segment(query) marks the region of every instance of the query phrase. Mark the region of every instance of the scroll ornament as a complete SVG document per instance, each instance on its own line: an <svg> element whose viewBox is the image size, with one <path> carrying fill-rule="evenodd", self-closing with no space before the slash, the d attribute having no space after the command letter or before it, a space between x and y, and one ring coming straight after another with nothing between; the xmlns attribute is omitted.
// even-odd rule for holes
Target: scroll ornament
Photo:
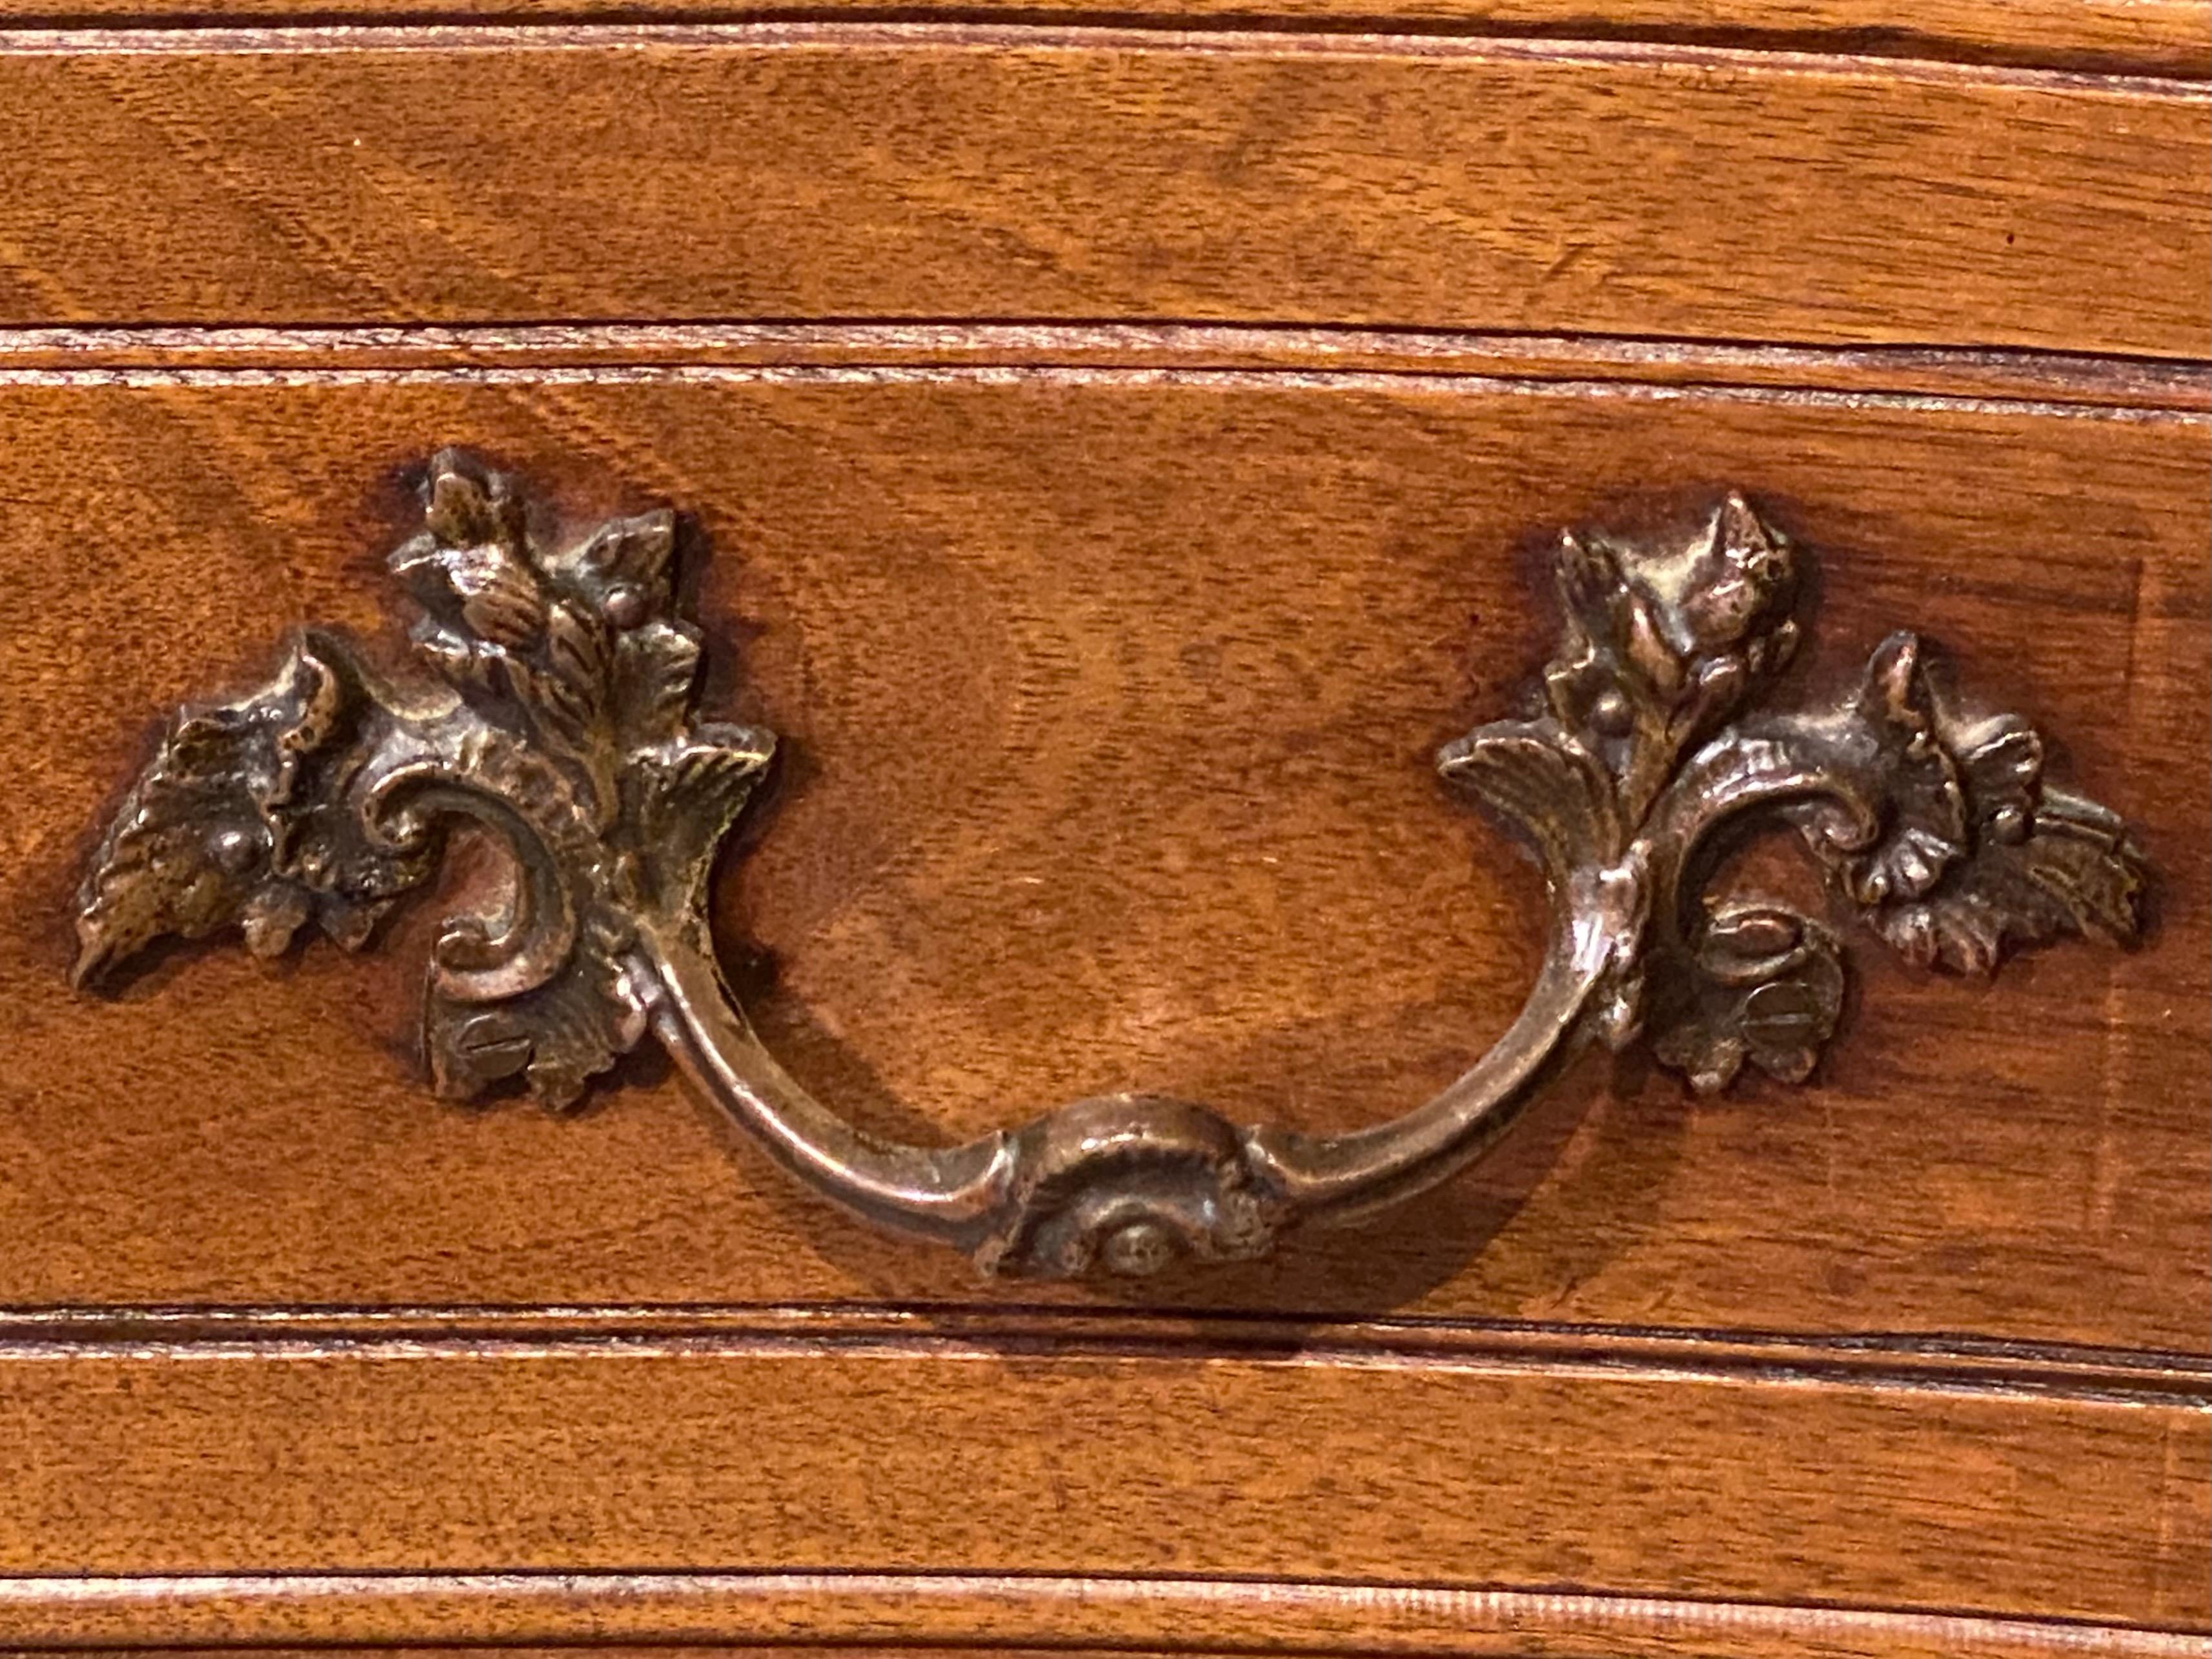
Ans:
<svg viewBox="0 0 2212 1659"><path fill-rule="evenodd" d="M1792 714L1765 707L1799 639L1798 556L1738 495L1680 544L1563 534L1556 557L1563 634L1530 714L1479 727L1437 756L1442 775L1523 837L1544 868L1555 913L1547 956L1523 1012L1496 1046L1437 1098L1395 1121L1336 1138L1229 1122L1200 1104L1136 1095L1090 1099L951 1149L907 1146L865 1135L806 1092L767 1054L714 965L704 894L715 850L769 772L775 741L766 731L693 718L702 641L676 598L677 520L668 511L610 520L569 541L550 538L513 479L448 451L428 465L422 527L389 561L419 608L405 672L387 680L332 634L302 633L268 684L239 702L181 713L125 796L79 894L77 981L88 984L165 934L194 939L235 928L255 955L282 953L304 929L359 950L389 910L437 871L451 825L472 819L510 849L516 875L493 914L449 918L430 953L422 1045L438 1092L463 1098L510 1082L560 1111L649 1033L787 1168L876 1223L965 1249L987 1273L1062 1277L1263 1255L1295 1224L1358 1217L1443 1181L1486 1151L1560 1065L1593 1037L1616 1049L1640 1040L1700 1093L1725 1089L1747 1066L1794 1084L1809 1077L1836 1030L1847 970L1832 926L1781 903L1709 901L1705 888L1741 829L1780 823L1800 836L1841 902L1913 965L1988 975L2008 950L2079 933L2121 943L2136 937L2144 869L2119 818L2045 780L2041 741L2017 716L1972 716L1941 693L1920 641L1893 634L1843 696Z"/></svg>

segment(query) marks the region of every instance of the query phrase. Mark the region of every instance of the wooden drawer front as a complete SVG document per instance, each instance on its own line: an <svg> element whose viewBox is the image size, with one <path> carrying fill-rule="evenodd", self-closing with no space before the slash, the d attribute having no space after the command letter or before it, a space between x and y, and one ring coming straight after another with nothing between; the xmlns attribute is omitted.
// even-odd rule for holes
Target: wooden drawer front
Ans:
<svg viewBox="0 0 2212 1659"><path fill-rule="evenodd" d="M1586 1062L1496 1163L1396 1219L1193 1284L1188 1296L1227 1306L1835 1332L1875 1328L2160 1349L2202 1346L2207 1191L2205 423L2186 413L1360 377L729 369L432 377L382 370L6 386L0 413L15 505L0 525L16 607L0 664L13 809L0 976L21 1073L8 1126L37 1176L0 1188L0 1303L744 1304L973 1297L958 1257L880 1240L791 1190L651 1067L581 1118L440 1106L423 1093L412 1030L431 909L419 906L369 957L308 949L273 971L226 951L170 957L109 1001L68 990L70 899L91 833L143 751L157 711L257 678L301 619L374 631L393 608L380 557L410 512L398 474L434 434L552 480L578 513L658 498L695 505L709 540L702 617L728 660L714 702L783 733L788 757L772 806L716 890L726 957L788 1063L864 1124L911 1138L965 1137L1060 1100L1130 1088L1333 1131L1406 1110L1466 1066L1520 1006L1544 930L1537 876L1433 779L1435 744L1513 705L1552 631L1525 536L1692 479L1738 481L1824 557L1809 686L1843 680L1894 625L1957 643L1959 678L1991 707L2028 710L2059 744L2052 768L2130 815L2163 878L2151 943L2134 955L2081 948L2020 962L1991 987L1910 971L1867 939L1859 1006L1815 1090L1754 1085L1693 1104L1674 1078Z"/></svg>
<svg viewBox="0 0 2212 1659"><path fill-rule="evenodd" d="M1708 50L1352 37L768 25L528 30L487 36L441 28L24 36L0 57L0 106L12 112L0 165L0 320L307 322L820 316L1263 319L1736 339L1917 343L2199 356L2208 348L2211 105L2182 83Z"/></svg>
<svg viewBox="0 0 2212 1659"><path fill-rule="evenodd" d="M333 360L289 368L13 372L0 386L12 625L0 646L9 808L0 958L9 1180L0 1185L0 1443L15 1448L0 1564L0 1631L18 1640L631 1636L1088 1632L1101 1618L1133 1643L1261 1620L1285 1642L1520 1643L1531 1629L1749 1653L2043 1650L2033 1617L2109 1620L2112 1651L2167 1652L2204 1620L2207 979L2207 421L2189 409L1404 374L926 367L410 369ZM1960 680L2055 734L2054 771L2129 811L2162 879L2151 939L2135 955L2075 948L2012 964L1993 987L1910 974L1869 944L1849 1030L1814 1084L1692 1100L1673 1078L1587 1059L1477 1173L1363 1232L1299 1239L1277 1262L1127 1288L981 1287L957 1255L884 1240L799 1192L643 1058L584 1116L438 1104L422 1087L413 1035L427 907L368 956L173 951L104 1000L67 990L71 892L93 835L170 704L257 679L284 631L307 618L392 639L383 551L413 514L403 473L429 441L457 441L545 480L577 514L667 500L695 507L711 546L699 608L725 653L714 709L773 725L790 746L774 805L716 887L724 955L793 1067L866 1125L924 1139L968 1133L1079 1093L1143 1087L1326 1129L1400 1111L1468 1063L1521 1001L1542 922L1535 875L1434 781L1433 744L1514 702L1550 633L1532 531L1732 479L1822 556L1820 623L1800 684L1834 684L1896 623L1954 642ZM104 1587L52 1575L187 1575ZM1364 1583L1429 1587L1370 1607Z"/></svg>

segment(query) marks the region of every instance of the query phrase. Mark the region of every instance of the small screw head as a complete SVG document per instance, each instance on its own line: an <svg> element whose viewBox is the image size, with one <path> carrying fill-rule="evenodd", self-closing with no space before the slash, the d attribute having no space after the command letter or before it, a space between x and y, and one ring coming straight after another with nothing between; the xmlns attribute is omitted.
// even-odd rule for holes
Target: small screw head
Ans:
<svg viewBox="0 0 2212 1659"><path fill-rule="evenodd" d="M612 586L603 599L602 610L608 622L618 629L629 629L648 619L650 606L644 592L634 585L623 583Z"/></svg>
<svg viewBox="0 0 2212 1659"><path fill-rule="evenodd" d="M1591 703L1588 717L1592 729L1607 737L1625 737L1632 730L1634 721L1633 712L1626 697L1618 689L1607 689Z"/></svg>
<svg viewBox="0 0 2212 1659"><path fill-rule="evenodd" d="M245 828L232 826L222 830L210 838L209 848L210 857L219 867L234 875L244 875L255 866L261 850L260 836Z"/></svg>
<svg viewBox="0 0 2212 1659"><path fill-rule="evenodd" d="M1169 1229L1156 1221L1139 1220L1117 1229L1104 1240L1101 1250L1102 1263L1112 1273L1128 1277L1147 1277L1157 1273L1168 1266L1176 1254L1175 1242Z"/></svg>

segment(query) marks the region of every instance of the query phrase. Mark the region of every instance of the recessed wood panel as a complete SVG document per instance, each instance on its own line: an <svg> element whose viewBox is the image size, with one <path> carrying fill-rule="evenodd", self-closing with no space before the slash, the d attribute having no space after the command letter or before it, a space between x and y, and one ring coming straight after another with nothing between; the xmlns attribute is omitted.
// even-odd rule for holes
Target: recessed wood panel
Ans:
<svg viewBox="0 0 2212 1659"><path fill-rule="evenodd" d="M492 31L416 28L15 36L0 53L0 322L295 322L834 317L1248 319L1832 343L1916 343L2203 356L2212 284L2212 104L2182 84L1721 51L1344 36L823 24Z"/></svg>
<svg viewBox="0 0 2212 1659"><path fill-rule="evenodd" d="M1437 744L1513 706L1551 644L1540 543L1546 528L1737 483L1820 556L1822 598L1798 685L1834 684L1897 625L1945 643L1972 699L2029 714L2051 737L2051 771L2130 815L2160 874L2149 944L2132 956L2079 945L2008 965L1992 986L1914 974L1856 938L1860 992L1820 1078L1693 1101L1670 1076L1589 1058L1480 1171L1363 1231L1304 1239L1275 1264L1124 1291L1019 1291L1025 1299L1146 1298L1200 1307L1814 1332L1976 1333L2018 1340L2204 1350L2208 1279L2207 507L2201 418L2055 406L1362 375L735 368L15 376L0 388L10 613L0 641L0 754L10 786L0 862L0 1303L720 1304L992 1299L955 1256L882 1239L799 1192L644 1057L583 1117L440 1104L422 1085L412 1023L431 908L417 907L366 957L313 947L272 968L227 947L173 951L107 1000L68 991L70 894L91 840L169 706L253 683L286 629L307 619L398 638L382 554L409 523L404 466L452 441L532 474L578 513L666 500L696 511L711 547L700 599L720 666L708 702L785 735L781 781L715 891L724 957L793 1069L863 1123L919 1138L965 1136L1064 1099L1127 1087L1197 1097L1234 1115L1334 1129L1404 1111L1465 1066L1510 1021L1532 975L1545 913L1535 873L1433 779Z"/></svg>
<svg viewBox="0 0 2212 1659"><path fill-rule="evenodd" d="M1585 1374L967 1352L746 1352L743 1348L385 1350L346 1352L11 1352L0 1373L0 1435L18 1449L0 1549L7 1572L662 1571L804 1563L807 1570L1247 1577L1437 1586L1525 1586L1673 1597L2099 1618L2156 1629L2203 1625L2207 1421L2182 1407Z"/></svg>

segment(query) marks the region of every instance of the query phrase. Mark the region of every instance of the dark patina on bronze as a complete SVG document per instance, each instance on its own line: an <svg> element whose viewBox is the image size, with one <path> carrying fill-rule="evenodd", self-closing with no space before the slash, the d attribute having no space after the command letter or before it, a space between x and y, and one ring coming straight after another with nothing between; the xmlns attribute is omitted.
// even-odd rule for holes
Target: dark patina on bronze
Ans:
<svg viewBox="0 0 2212 1659"><path fill-rule="evenodd" d="M420 605L410 672L387 683L332 635L303 634L269 685L240 702L179 714L107 830L79 895L77 979L84 984L164 934L196 938L236 926L252 951L273 956L311 921L349 950L437 868L452 823L473 819L512 850L517 876L495 914L450 919L434 946L424 1002L425 1054L440 1092L463 1097L510 1079L561 1109L648 1032L787 1169L872 1222L961 1248L989 1273L1058 1277L1265 1255L1294 1224L1356 1217L1436 1185L1482 1155L1555 1071L1593 1037L1617 1049L1639 1039L1700 1092L1723 1089L1746 1065L1793 1083L1808 1078L1837 1027L1845 977L1831 927L1780 903L1709 902L1704 892L1732 832L1761 819L1795 828L1846 904L1914 964L1989 974L2008 949L2079 933L2124 943L2137 929L2142 866L2119 818L2044 781L2038 735L2014 716L1968 717L1937 694L1914 635L1893 635L1846 696L1798 714L1760 707L1798 641L1798 570L1793 549L1735 495L1674 544L1562 535L1557 558L1564 635L1531 715L1482 726L1440 752L1443 776L1494 811L1534 848L1553 898L1553 934L1532 994L1509 1032L1440 1097L1396 1121L1337 1138L1232 1124L1200 1104L1136 1096L1088 1100L947 1150L896 1145L866 1135L803 1090L764 1049L713 960L703 894L715 849L769 767L769 732L692 719L702 641L678 609L671 514L613 520L559 545L543 540L514 482L449 451L429 464L423 526L389 562Z"/></svg>

